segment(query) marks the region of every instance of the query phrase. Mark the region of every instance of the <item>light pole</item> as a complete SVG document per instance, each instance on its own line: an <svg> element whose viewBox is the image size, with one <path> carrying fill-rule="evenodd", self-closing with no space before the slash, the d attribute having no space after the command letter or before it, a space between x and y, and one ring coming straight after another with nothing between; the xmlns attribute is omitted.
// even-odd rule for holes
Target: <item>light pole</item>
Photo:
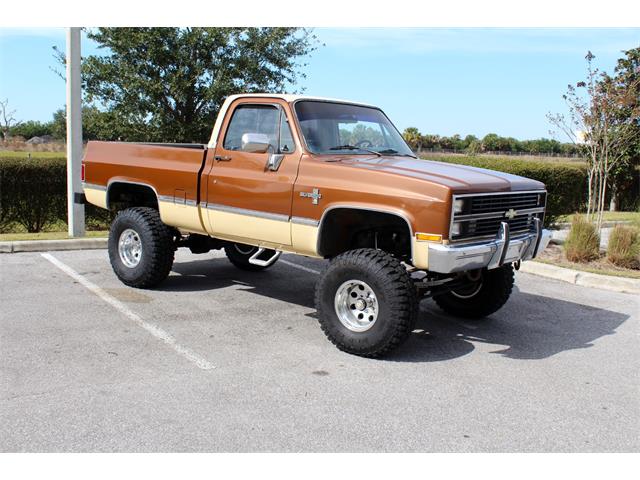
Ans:
<svg viewBox="0 0 640 480"><path fill-rule="evenodd" d="M66 119L67 125L67 192L68 214L68 236L73 237L80 237L85 235L85 210L83 200L81 178L82 144L82 110L81 87L81 27L68 27L67 34L66 69L67 105Z"/></svg>

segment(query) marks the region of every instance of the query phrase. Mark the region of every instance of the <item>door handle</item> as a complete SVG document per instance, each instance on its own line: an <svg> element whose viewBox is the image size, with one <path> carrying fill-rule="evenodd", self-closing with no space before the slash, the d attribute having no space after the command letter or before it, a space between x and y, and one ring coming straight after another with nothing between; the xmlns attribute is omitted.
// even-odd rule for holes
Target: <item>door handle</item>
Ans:
<svg viewBox="0 0 640 480"><path fill-rule="evenodd" d="M217 161L229 161L233 158L232 157L228 156L221 156L217 155L213 158Z"/></svg>

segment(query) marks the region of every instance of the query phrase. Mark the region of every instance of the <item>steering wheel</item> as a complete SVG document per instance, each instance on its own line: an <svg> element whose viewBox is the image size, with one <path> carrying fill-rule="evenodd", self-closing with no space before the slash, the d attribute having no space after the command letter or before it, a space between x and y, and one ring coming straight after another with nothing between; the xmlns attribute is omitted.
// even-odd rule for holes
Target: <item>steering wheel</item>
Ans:
<svg viewBox="0 0 640 480"><path fill-rule="evenodd" d="M367 140L362 140L358 142L353 145L357 147L369 148L373 146L373 144L371 141Z"/></svg>

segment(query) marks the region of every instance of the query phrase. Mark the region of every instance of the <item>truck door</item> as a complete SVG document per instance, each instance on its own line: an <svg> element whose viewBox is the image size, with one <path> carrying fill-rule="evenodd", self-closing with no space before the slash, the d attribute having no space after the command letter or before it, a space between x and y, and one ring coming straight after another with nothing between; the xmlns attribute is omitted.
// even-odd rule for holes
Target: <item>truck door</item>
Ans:
<svg viewBox="0 0 640 480"><path fill-rule="evenodd" d="M211 169L207 179L207 206L206 211L212 235L227 239L259 245L266 243L291 246L290 220L293 189L302 150L295 143L290 125L290 114L286 102L273 99L238 99L231 105L220 129Z"/></svg>

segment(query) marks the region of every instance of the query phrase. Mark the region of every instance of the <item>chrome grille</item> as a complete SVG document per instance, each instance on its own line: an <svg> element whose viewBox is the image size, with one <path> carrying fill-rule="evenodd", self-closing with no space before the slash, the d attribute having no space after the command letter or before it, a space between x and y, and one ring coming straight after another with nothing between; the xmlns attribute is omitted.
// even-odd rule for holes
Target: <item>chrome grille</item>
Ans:
<svg viewBox="0 0 640 480"><path fill-rule="evenodd" d="M518 210L519 209L535 208L539 206L539 193L529 193L527 194L515 194L493 195L487 195L475 197L470 197L471 200L470 213L480 213L505 211L511 208Z"/></svg>
<svg viewBox="0 0 640 480"><path fill-rule="evenodd" d="M546 192L542 191L515 192L496 194L474 194L454 195L453 201L462 201L462 211L458 213L452 212L452 217L450 237L452 241L486 237L495 237L499 230L501 222L507 222L511 233L521 233L533 229L535 225L534 218L544 219L544 210L546 202ZM459 232L454 232L457 227Z"/></svg>

